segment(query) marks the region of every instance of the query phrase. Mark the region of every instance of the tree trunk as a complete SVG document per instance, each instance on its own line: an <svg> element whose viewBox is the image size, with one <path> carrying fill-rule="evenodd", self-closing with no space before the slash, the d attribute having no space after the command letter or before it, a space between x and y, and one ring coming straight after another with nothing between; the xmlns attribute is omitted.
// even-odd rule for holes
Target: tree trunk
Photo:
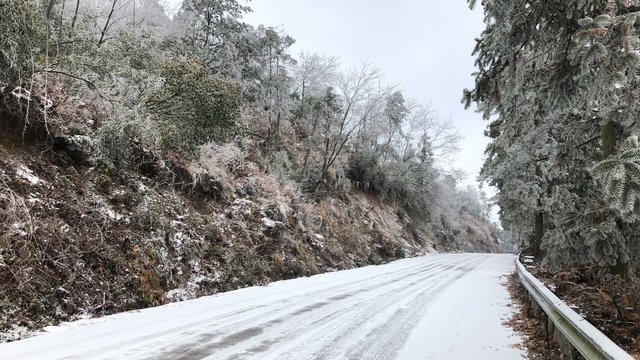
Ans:
<svg viewBox="0 0 640 360"><path fill-rule="evenodd" d="M47 7L46 12L46 19L50 21L52 13L56 0L50 0Z"/></svg>
<svg viewBox="0 0 640 360"><path fill-rule="evenodd" d="M601 126L601 133L602 149L605 160L614 154L616 146L616 133L615 124L611 121Z"/></svg>
<svg viewBox="0 0 640 360"><path fill-rule="evenodd" d="M538 211L535 215L534 224L534 232L532 241L531 246L534 256L537 260L541 260L545 255L542 249L542 240L544 236L544 213L540 210L542 203L540 197L537 201ZM540 167L540 165L536 165L535 173L537 177L541 177L542 173Z"/></svg>
<svg viewBox="0 0 640 360"><path fill-rule="evenodd" d="M274 150L275 148L275 147L279 146L280 140L280 133L281 116L281 112L279 111L276 118L276 122L274 128L274 135L273 140Z"/></svg>
<svg viewBox="0 0 640 360"><path fill-rule="evenodd" d="M310 155L312 145L312 141L314 138L320 116L318 113L315 113L313 119L314 119L312 128L311 132L307 137L304 142L306 145L306 151L302 168L302 174L305 179L308 173L308 162Z"/></svg>
<svg viewBox="0 0 640 360"><path fill-rule="evenodd" d="M63 40L63 31L64 15L66 3L66 0L63 0L62 4L62 8L59 19L59 22L58 27L59 25L58 34L58 40L59 42Z"/></svg>
<svg viewBox="0 0 640 360"><path fill-rule="evenodd" d="M211 31L212 17L211 13L207 10L205 17L206 17L206 24L205 37L203 47L203 49L206 49L209 43L209 32Z"/></svg>
<svg viewBox="0 0 640 360"><path fill-rule="evenodd" d="M77 0L75 8L74 14L71 25L71 32L73 32L78 16L80 1L81 0Z"/></svg>
<svg viewBox="0 0 640 360"><path fill-rule="evenodd" d="M603 158L606 159L613 155L615 153L617 138L616 133L616 129L615 125L611 120L604 125L601 126L601 140L602 144ZM625 277L629 277L629 265L627 261L622 260L620 256L616 261L616 265L612 266L609 270L611 274L620 276ZM622 227L618 224L619 231L622 231Z"/></svg>
<svg viewBox="0 0 640 360"><path fill-rule="evenodd" d="M537 260L541 260L544 255L541 247L542 243L542 239L544 235L544 215L542 212L538 212L535 216L534 234L533 239L531 246L534 256Z"/></svg>
<svg viewBox="0 0 640 360"><path fill-rule="evenodd" d="M609 268L611 275L617 275L625 278L629 277L630 270L629 267L629 263L618 259L616 263L617 264Z"/></svg>
<svg viewBox="0 0 640 360"><path fill-rule="evenodd" d="M133 8L132 23L132 27L135 27L136 25L136 1L134 0L133 3Z"/></svg>
<svg viewBox="0 0 640 360"><path fill-rule="evenodd" d="M98 47L100 47L106 40L106 35L109 29L111 20L114 13L116 4L118 0L113 0L112 6L109 14L106 21L103 29L101 33L101 36L98 42Z"/></svg>

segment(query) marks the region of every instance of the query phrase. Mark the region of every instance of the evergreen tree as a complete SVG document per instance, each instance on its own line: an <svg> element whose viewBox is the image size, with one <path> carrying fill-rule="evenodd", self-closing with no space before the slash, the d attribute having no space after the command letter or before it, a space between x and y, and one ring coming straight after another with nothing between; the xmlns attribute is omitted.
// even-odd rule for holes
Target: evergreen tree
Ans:
<svg viewBox="0 0 640 360"><path fill-rule="evenodd" d="M476 45L477 65L475 89L464 91L467 107L474 101L486 118L492 120L487 133L492 138L482 175L499 189L497 201L500 206L503 224L532 246L540 256L544 250L546 262L554 268L582 264L595 264L614 267L616 272L625 273L632 247L639 245L631 240L637 225L611 210L602 187L588 171L596 163L617 153L623 139L637 131L639 66L638 9L635 1L577 0L567 1L484 0L486 28Z"/></svg>

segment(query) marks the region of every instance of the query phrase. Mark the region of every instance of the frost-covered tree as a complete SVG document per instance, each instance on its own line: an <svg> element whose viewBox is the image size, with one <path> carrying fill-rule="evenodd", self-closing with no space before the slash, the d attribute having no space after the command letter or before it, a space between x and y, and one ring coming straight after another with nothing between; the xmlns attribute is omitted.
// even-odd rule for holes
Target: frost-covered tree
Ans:
<svg viewBox="0 0 640 360"><path fill-rule="evenodd" d="M247 25L241 21L242 15L251 10L248 6L241 5L238 0L185 0L182 4L182 8L174 18L182 33L182 40L174 45L182 48L181 51L184 55L197 56L205 67L211 73L234 78L239 81L240 72L237 61Z"/></svg>
<svg viewBox="0 0 640 360"><path fill-rule="evenodd" d="M38 66L37 61L46 50L46 21L42 15L44 10L41 1L33 0L5 0L0 5L0 25L2 29L0 33L0 86L8 84L17 85L22 85L27 82Z"/></svg>
<svg viewBox="0 0 640 360"><path fill-rule="evenodd" d="M288 50L296 40L274 28L266 28L261 26L257 28L258 38L256 57L261 70L257 79L260 92L258 99L268 118L269 127L266 137L266 143L269 148L274 149L281 144L280 133L291 105L288 96L291 85L291 77L289 73L289 68L294 62L293 58L288 54Z"/></svg>
<svg viewBox="0 0 640 360"><path fill-rule="evenodd" d="M323 92L329 87L333 86L338 75L338 62L337 58L316 54L304 53L300 54L298 61L298 66L295 67L293 76L294 80L294 86L293 91L303 102L306 95L318 96L322 96Z"/></svg>
<svg viewBox="0 0 640 360"><path fill-rule="evenodd" d="M614 272L625 273L631 252L630 247L638 246L632 235L636 225L627 221L611 210L601 186L588 171L594 164L618 152L623 139L636 131L639 107L638 96L639 41L636 32L639 27L636 1L575 0L571 1L496 0L484 2L486 29L478 40L476 51L478 68L475 88L464 93L467 106L474 102L491 122L487 134L492 138L483 173L500 191L497 197L504 226L531 245L539 256L545 253L545 261L554 268L582 264L596 264L613 267Z"/></svg>

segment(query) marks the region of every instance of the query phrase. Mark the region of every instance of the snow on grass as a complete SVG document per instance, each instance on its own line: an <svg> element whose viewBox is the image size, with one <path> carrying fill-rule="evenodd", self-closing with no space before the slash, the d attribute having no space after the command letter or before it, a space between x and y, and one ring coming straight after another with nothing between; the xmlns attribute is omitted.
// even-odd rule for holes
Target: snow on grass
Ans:
<svg viewBox="0 0 640 360"><path fill-rule="evenodd" d="M14 325L8 331L0 332L0 342L4 342L13 341L30 337L30 336L34 335L28 328L18 325Z"/></svg>
<svg viewBox="0 0 640 360"><path fill-rule="evenodd" d="M28 182L32 185L37 185L43 182L42 180L33 174L32 170L21 164L17 169L16 172L17 175L22 178Z"/></svg>
<svg viewBox="0 0 640 360"><path fill-rule="evenodd" d="M266 217L263 217L261 220L264 225L268 228L274 228L278 225L284 224L282 222L273 220Z"/></svg>
<svg viewBox="0 0 640 360"><path fill-rule="evenodd" d="M197 293L200 288L200 284L204 281L216 282L220 280L220 273L216 271L213 277L209 276L205 276L202 270L198 259L194 259L189 262L189 267L192 269L190 277L186 285L182 287L170 290L165 293L165 297L172 302L177 302L191 300L197 297Z"/></svg>

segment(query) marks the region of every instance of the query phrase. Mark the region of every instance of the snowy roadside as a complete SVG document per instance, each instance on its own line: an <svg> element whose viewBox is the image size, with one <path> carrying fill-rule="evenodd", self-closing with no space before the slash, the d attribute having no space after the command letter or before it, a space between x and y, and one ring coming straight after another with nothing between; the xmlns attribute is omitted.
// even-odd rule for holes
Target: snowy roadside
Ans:
<svg viewBox="0 0 640 360"><path fill-rule="evenodd" d="M379 359L521 359L523 353L509 346L519 341L502 324L502 318L510 314L508 295L502 284L502 277L513 270L514 257L506 255L448 254L401 260L388 264L275 283L262 287L249 288L204 298L92 320L87 320L48 329L48 333L21 341L0 345L0 359L204 359L254 358L259 359L354 359L374 358Z"/></svg>
<svg viewBox="0 0 640 360"><path fill-rule="evenodd" d="M504 284L507 280L507 275L513 271L515 258L510 255L498 255L481 265L474 271L467 274L450 286L447 290L432 306L416 327L403 350L397 359L465 359L488 360L498 359L506 360L526 358L524 351L514 347L523 340L503 323L515 314L510 296Z"/></svg>

